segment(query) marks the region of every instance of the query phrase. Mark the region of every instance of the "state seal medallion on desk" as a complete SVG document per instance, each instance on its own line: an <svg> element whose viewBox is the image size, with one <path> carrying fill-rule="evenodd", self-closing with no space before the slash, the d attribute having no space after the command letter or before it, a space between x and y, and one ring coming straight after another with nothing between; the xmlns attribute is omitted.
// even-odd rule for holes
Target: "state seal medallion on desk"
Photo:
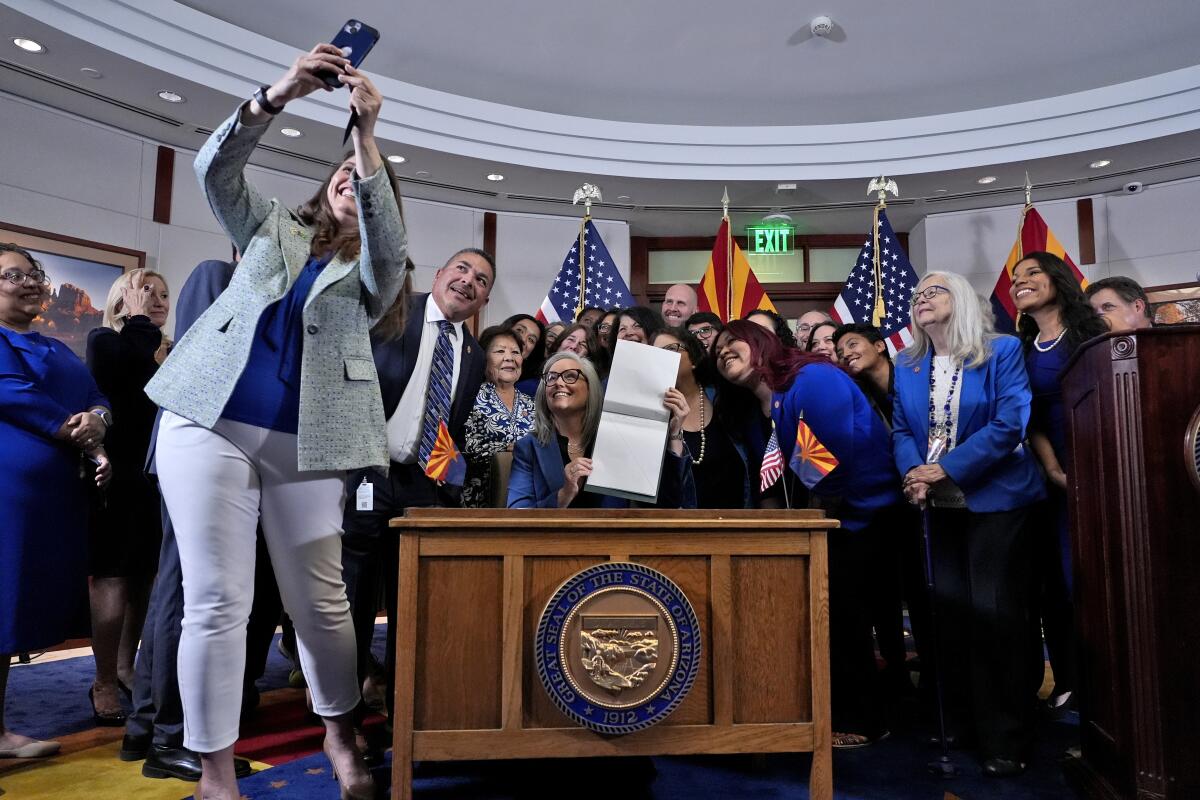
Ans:
<svg viewBox="0 0 1200 800"><path fill-rule="evenodd" d="M683 701L695 680L701 664L701 638L697 615L682 590L662 573L633 562L610 562L586 569L569 578L553 594L541 616L535 638L535 661L540 679L556 706L575 722L601 733L624 734L646 728L664 719Z"/></svg>

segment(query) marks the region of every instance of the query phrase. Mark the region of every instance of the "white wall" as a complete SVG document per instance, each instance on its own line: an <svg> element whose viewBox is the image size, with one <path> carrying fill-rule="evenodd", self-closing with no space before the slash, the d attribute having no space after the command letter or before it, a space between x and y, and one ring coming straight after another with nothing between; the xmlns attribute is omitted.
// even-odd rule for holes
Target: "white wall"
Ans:
<svg viewBox="0 0 1200 800"><path fill-rule="evenodd" d="M498 263L498 280L484 317L486 324L495 324L514 313L535 313L542 303L570 248L578 240L580 219L526 214L498 213L496 253ZM592 219L623 278L629 284L630 256L629 225L623 221L605 221Z"/></svg>
<svg viewBox="0 0 1200 800"><path fill-rule="evenodd" d="M1140 194L1092 195L1096 264L1078 266L1089 280L1118 275L1129 276L1146 286L1200 281L1200 226L1195 223L1196 208L1200 208L1200 177L1145 187ZM954 270L967 276L981 293L989 295L1016 239L1021 205L929 215L910 232L910 250L918 273L934 269ZM1034 205L1075 262L1079 263L1079 235L1075 199L1038 202Z"/></svg>

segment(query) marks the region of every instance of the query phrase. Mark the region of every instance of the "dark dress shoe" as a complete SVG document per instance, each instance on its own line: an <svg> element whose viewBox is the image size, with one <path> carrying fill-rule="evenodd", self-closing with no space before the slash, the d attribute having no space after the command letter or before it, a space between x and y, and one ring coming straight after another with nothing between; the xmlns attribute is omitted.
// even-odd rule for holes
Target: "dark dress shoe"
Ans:
<svg viewBox="0 0 1200 800"><path fill-rule="evenodd" d="M198 754L184 747L169 747L161 745L154 745L148 754L142 768L142 776L150 778L174 778L185 781L196 782L201 778L201 762ZM234 758L235 776L240 779L249 776L253 771L248 760L240 758Z"/></svg>
<svg viewBox="0 0 1200 800"><path fill-rule="evenodd" d="M126 734L123 738L118 757L121 761L128 762L139 761L146 758L152 743L152 734L137 736Z"/></svg>
<svg viewBox="0 0 1200 800"><path fill-rule="evenodd" d="M1025 771L1027 766L1025 762L1003 758L990 758L985 761L983 767L982 771L985 776L996 778L1002 778L1013 777L1021 774Z"/></svg>

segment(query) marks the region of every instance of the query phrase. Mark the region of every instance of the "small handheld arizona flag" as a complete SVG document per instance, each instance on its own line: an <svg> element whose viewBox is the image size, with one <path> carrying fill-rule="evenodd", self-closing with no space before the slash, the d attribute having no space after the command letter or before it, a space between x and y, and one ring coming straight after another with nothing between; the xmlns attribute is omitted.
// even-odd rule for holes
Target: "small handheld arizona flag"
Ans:
<svg viewBox="0 0 1200 800"><path fill-rule="evenodd" d="M806 423L801 412L797 430L795 448L789 465L811 491L829 472L838 466L838 460L820 441L812 430Z"/></svg>
<svg viewBox="0 0 1200 800"><path fill-rule="evenodd" d="M438 482L458 486L463 485L465 478L465 462L449 433L444 420L440 420L437 436L433 445L424 473L430 478Z"/></svg>

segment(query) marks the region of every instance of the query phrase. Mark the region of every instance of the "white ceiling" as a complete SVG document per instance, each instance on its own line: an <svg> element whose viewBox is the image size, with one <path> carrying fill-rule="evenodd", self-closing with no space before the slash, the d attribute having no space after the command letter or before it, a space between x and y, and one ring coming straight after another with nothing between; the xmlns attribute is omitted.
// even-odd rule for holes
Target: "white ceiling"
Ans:
<svg viewBox="0 0 1200 800"><path fill-rule="evenodd" d="M184 149L195 149L252 86L272 80L297 53L353 15L382 29L382 40L365 65L385 92L385 147L410 159L399 169L408 195L498 210L570 213L569 197L584 180L601 185L606 201L596 216L628 219L638 235L712 234L726 184L739 222L778 208L791 210L801 231L855 232L869 224L866 177L886 168L900 183L902 199L889 205L894 226L906 230L928 212L1019 202L1026 169L1041 199L1116 191L1128 180L1161 181L1200 173L1200 1L1150 2L1131 8L1111 0L999 3L848 0L803 9L772 0L741 6L668 0L582 4L528 0L515 5L467 0L437 3L330 3L135 0L3 0L0 10L0 89ZM342 96L291 106L256 158L262 165L317 178L341 152ZM839 23L838 42L805 37L808 18L827 12ZM10 45L15 35L29 35L48 45L48 53L32 56ZM153 96L162 87L179 91L188 102L172 107ZM283 124L304 130L301 140L278 135ZM776 194L781 179L799 183L796 192ZM82 78L82 66L100 68L104 79ZM999 177L988 188L974 183L984 173ZM1113 160L1104 170L1087 168L1098 157ZM507 176L499 185L483 180L493 170Z"/></svg>

